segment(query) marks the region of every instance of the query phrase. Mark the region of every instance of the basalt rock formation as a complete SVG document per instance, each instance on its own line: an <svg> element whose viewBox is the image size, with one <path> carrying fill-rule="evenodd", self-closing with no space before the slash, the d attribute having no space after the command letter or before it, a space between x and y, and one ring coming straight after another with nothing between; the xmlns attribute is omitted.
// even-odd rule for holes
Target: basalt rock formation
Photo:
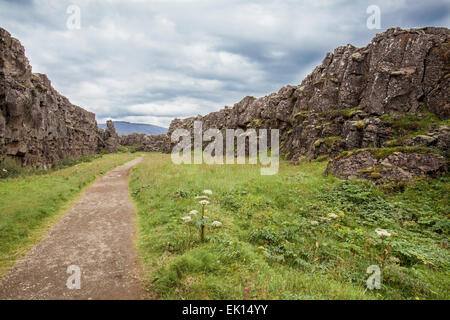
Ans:
<svg viewBox="0 0 450 320"><path fill-rule="evenodd" d="M105 130L99 129L100 133L101 131L102 141L103 141L102 145L106 151L106 152L111 153L115 153L118 151L118 147L120 139L118 133L117 135L113 122L114 121L108 120L106 124L106 128Z"/></svg>
<svg viewBox="0 0 450 320"><path fill-rule="evenodd" d="M120 145L137 147L136 151L153 152L170 152L170 139L168 135L164 134L160 134L154 135L139 133L134 133L127 135L120 135Z"/></svg>
<svg viewBox="0 0 450 320"><path fill-rule="evenodd" d="M285 86L277 92L261 98L246 97L233 106L206 115L172 121L168 133L169 137L178 128L188 129L192 134L194 120L202 121L204 131L210 128L226 129L267 128L280 129L280 153L289 159L295 160L336 157L344 151L365 148L397 148L417 144L436 149L429 152L403 154L401 150L395 157L399 159L415 159L413 166L421 166L423 157L441 157L433 162L432 169L424 169L423 172L446 172L446 164L440 153L448 158L448 127L450 115L450 48L449 44L450 30L446 28L428 27L408 30L392 28L376 36L367 46L360 48L349 45L336 48L333 53L328 53L321 64L297 86ZM341 166L331 162L328 171L341 176L359 176L356 174L340 174ZM377 165L374 161L368 159L366 166ZM358 153L358 158L368 156L368 153ZM354 170L363 170L364 166L357 165ZM407 171L414 172L410 167L400 167ZM349 155L340 157L341 162Z"/></svg>
<svg viewBox="0 0 450 320"><path fill-rule="evenodd" d="M374 182L383 184L395 182L408 182L417 178L434 177L447 173L447 165L444 157L434 153L425 152L421 154L420 149L411 149L405 148L393 153L383 155L381 151L377 150L359 150L345 157L338 158L328 164L327 173L332 173L337 176L344 179L353 178L362 178L374 181ZM380 152L383 157L379 157Z"/></svg>
<svg viewBox="0 0 450 320"><path fill-rule="evenodd" d="M117 149L109 134L106 138L104 131L98 129L94 114L70 103L68 99L61 95L52 87L49 79L44 74L32 73L32 69L25 55L24 47L4 29L0 28L0 160L7 156L14 157L24 165L31 165L41 167L52 166L67 157L75 158L82 155L96 153L105 147L113 151Z"/></svg>

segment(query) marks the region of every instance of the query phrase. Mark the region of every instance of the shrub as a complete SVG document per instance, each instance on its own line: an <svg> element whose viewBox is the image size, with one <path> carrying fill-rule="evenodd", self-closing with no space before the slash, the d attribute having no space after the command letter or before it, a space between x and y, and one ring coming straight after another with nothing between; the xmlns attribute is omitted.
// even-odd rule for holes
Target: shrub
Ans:
<svg viewBox="0 0 450 320"><path fill-rule="evenodd" d="M26 172L26 168L22 167L17 160L11 157L5 157L0 163L0 178L9 178L16 177Z"/></svg>

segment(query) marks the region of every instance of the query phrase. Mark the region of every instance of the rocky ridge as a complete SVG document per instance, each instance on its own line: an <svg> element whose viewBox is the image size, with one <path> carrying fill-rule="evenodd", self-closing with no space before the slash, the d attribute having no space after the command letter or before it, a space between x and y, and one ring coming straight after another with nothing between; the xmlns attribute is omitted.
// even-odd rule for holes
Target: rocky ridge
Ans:
<svg viewBox="0 0 450 320"><path fill-rule="evenodd" d="M110 127L105 131L98 129L94 113L89 112L78 106L71 104L67 98L59 94L52 86L46 75L37 73L32 73L32 69L26 56L24 47L4 29L0 28L0 160L7 156L17 159L21 164L42 167L52 166L67 157L75 158L87 154L97 153L104 149L113 152L117 151L118 138L110 139L115 135Z"/></svg>
<svg viewBox="0 0 450 320"><path fill-rule="evenodd" d="M421 152L421 159L430 154L439 159L437 172L446 172L447 167L445 159L448 155L449 136L448 131L450 112L449 86L450 80L450 30L446 28L429 27L417 29L392 28L376 36L367 46L360 48L349 45L336 48L333 53L328 53L321 64L297 86L285 86L275 93L259 98L247 96L233 106L202 116L173 120L170 125L168 135L178 128L188 129L192 134L194 120L202 121L204 130L211 128L225 129L268 128L280 129L280 152L285 158L296 161L337 157L344 151L366 148L381 148L423 145L430 148L427 152ZM340 166L331 162L328 171L341 176L355 176L355 174L340 175ZM382 171L387 179L397 179L395 174L390 177L388 171ZM411 172L410 168L400 165L405 170ZM357 165L354 170L363 170ZM363 152L358 158L368 154Z"/></svg>
<svg viewBox="0 0 450 320"><path fill-rule="evenodd" d="M134 133L127 135L120 135L120 145L127 146L132 146L137 147L135 151L154 152L170 152L170 137L165 134L155 134Z"/></svg>

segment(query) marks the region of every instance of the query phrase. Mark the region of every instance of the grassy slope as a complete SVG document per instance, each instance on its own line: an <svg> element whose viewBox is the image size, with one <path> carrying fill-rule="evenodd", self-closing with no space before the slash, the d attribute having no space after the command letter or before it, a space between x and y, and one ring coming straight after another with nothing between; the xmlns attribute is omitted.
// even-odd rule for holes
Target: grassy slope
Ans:
<svg viewBox="0 0 450 320"><path fill-rule="evenodd" d="M45 174L35 175L4 180L0 180L0 277L4 275L17 259L24 255L34 244L41 240L50 226L60 217L62 212L66 209L81 192L87 186L103 173L135 157L137 155L125 154L109 154L90 162L86 162L70 167Z"/></svg>
<svg viewBox="0 0 450 320"><path fill-rule="evenodd" d="M449 188L448 176L429 183L421 182L401 193L386 195L367 182L345 182L323 175L326 163L312 163L295 166L282 162L278 176L261 176L257 166L244 166L172 165L169 155L151 154L134 169L130 182L132 194L138 206L139 246L145 270L145 283L150 297L172 299L405 299L450 298L449 256L446 242L449 232L448 200ZM200 243L196 226L190 226L192 242L188 246L189 228L181 219L192 209L200 210L200 204L193 198L205 189L214 191L207 213L209 223L215 219L223 222L223 228L208 228L206 243ZM381 290L366 290L367 267L373 264L381 266L383 280ZM375 228L383 228L396 233L389 238L382 239L376 235ZM336 214L338 218L322 220L331 214ZM319 225L312 225L310 221L318 221Z"/></svg>

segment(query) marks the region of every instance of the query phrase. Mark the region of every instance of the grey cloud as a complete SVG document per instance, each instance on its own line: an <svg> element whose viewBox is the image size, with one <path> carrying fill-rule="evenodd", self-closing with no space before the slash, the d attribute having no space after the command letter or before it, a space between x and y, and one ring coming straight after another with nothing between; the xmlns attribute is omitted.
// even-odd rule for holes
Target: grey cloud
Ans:
<svg viewBox="0 0 450 320"><path fill-rule="evenodd" d="M238 101L247 95L261 96L277 90L285 84L297 84L335 47L349 43L359 46L366 45L379 30L367 30L366 25L366 8L373 3L381 8L382 29L392 26L409 27L431 25L449 26L449 5L443 0L422 2L405 0L361 1L341 0L337 1L319 0L312 1L280 0L257 1L245 0L190 1L170 0L160 1L116 0L94 1L83 0L57 1L38 0L30 1L0 1L0 25L21 40L35 72L47 73L55 88L75 103L97 114L99 121L109 118L131 121L149 121L167 126L173 117L181 117L214 111ZM81 8L81 29L71 31L66 28L67 8L72 3Z"/></svg>

